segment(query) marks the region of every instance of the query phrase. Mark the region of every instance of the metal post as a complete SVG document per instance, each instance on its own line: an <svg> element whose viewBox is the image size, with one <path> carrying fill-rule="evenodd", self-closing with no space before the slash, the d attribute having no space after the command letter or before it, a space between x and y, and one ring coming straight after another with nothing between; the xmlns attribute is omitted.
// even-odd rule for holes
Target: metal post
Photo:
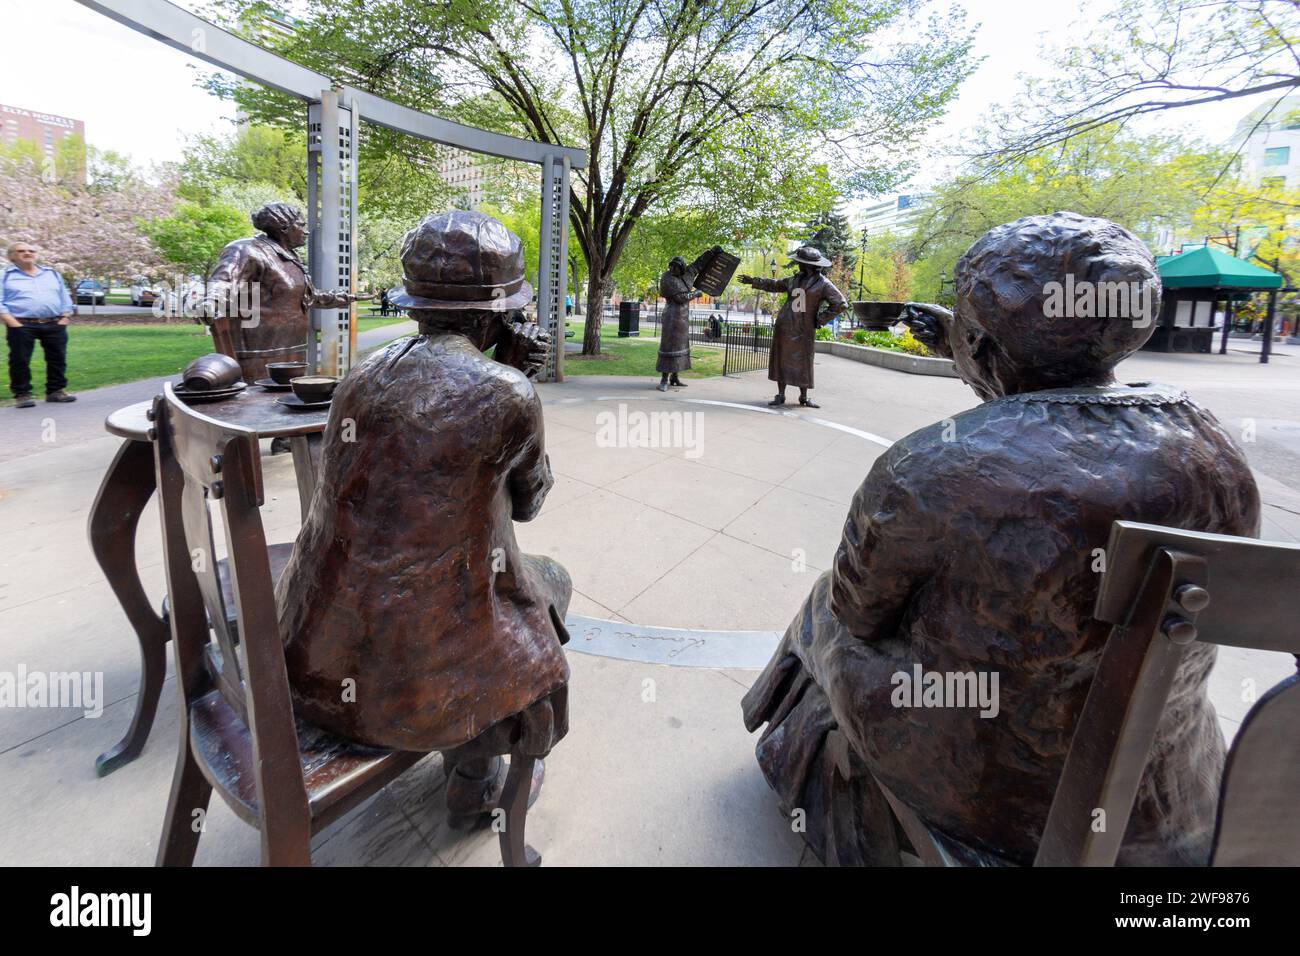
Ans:
<svg viewBox="0 0 1300 956"><path fill-rule="evenodd" d="M310 224L310 271L317 289L355 291L354 238L356 179L353 143L356 119L354 110L341 105L339 91L327 90L321 92L321 102L309 108L309 188L309 200L317 220ZM354 302L345 308L314 309L310 328L321 332L314 363L320 374L343 376L351 366L355 345ZM309 363L313 360L312 349L314 330L309 336Z"/></svg>
<svg viewBox="0 0 1300 956"><path fill-rule="evenodd" d="M1221 335L1219 354L1226 354L1229 334L1234 320L1234 301L1230 292L1229 292L1226 299L1224 317L1224 324Z"/></svg>
<svg viewBox="0 0 1300 956"><path fill-rule="evenodd" d="M1276 289L1269 291L1268 307L1264 323L1264 337L1261 348L1260 363L1268 363L1271 352L1271 345L1275 320L1275 315L1278 293Z"/></svg>
<svg viewBox="0 0 1300 956"><path fill-rule="evenodd" d="M308 107L307 134L307 184L308 250L307 254L308 270L314 282L320 273L319 263L322 255L318 250L318 237L322 236L320 208L321 147L321 104L312 102ZM319 312L309 312L306 360L310 369L314 372L320 371L319 324Z"/></svg>
<svg viewBox="0 0 1300 956"><path fill-rule="evenodd" d="M541 216L539 250L537 321L551 335L552 349L547 364L538 375L539 381L563 382L565 315L564 303L567 278L567 233L569 202L569 180L570 164L567 156L547 155L542 163Z"/></svg>

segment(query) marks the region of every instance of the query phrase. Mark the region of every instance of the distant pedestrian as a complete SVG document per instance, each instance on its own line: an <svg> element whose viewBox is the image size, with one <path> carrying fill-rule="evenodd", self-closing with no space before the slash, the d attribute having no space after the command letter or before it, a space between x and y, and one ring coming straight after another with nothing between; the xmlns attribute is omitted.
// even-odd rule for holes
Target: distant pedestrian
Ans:
<svg viewBox="0 0 1300 956"><path fill-rule="evenodd" d="M41 344L46 364L45 399L49 402L74 402L75 398L66 392L67 325L75 310L72 299L62 275L53 268L37 265L38 249L30 243L16 241L8 246L7 253L11 263L0 276L0 320L5 324L9 359L10 385L18 408L34 408L30 364L36 341Z"/></svg>
<svg viewBox="0 0 1300 956"><path fill-rule="evenodd" d="M381 291L380 302L381 316L388 316L390 304L388 291L386 288Z"/></svg>

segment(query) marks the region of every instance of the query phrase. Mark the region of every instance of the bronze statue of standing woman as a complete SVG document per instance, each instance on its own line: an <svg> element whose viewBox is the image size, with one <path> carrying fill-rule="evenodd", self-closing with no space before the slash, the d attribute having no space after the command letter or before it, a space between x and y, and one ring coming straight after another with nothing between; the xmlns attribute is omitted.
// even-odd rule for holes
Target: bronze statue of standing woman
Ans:
<svg viewBox="0 0 1300 956"><path fill-rule="evenodd" d="M778 383L778 393L769 405L784 406L786 386L793 385L800 389L799 405L814 408L820 407L808 398L808 390L814 386L813 365L815 330L848 308L847 299L821 271L831 264L816 247L804 245L792 255L790 264L799 266L796 274L780 279L767 279L745 275L739 276L739 281L762 291L784 293L787 297L774 323L769 359L769 379Z"/></svg>
<svg viewBox="0 0 1300 956"><path fill-rule="evenodd" d="M251 383L266 377L267 363L306 361L310 308L345 308L353 301L374 298L342 291L326 292L316 290L305 267L294 250L307 242L307 223L298 207L278 202L264 205L251 215L252 223L262 234L252 238L237 240L226 245L210 278L207 300L219 305L210 321L216 351L234 358L240 363L244 380ZM230 308L231 303L247 304L254 304L250 314L239 314L248 310Z"/></svg>
<svg viewBox="0 0 1300 956"><path fill-rule="evenodd" d="M680 255L673 257L666 272L662 274L659 284L659 292L668 301L660 322L661 327L660 344L656 368L661 374L661 381L657 387L659 391L667 391L670 384L675 387L686 387L679 377L680 372L691 368L689 342L689 303L703 294L693 286L707 252L688 265Z"/></svg>

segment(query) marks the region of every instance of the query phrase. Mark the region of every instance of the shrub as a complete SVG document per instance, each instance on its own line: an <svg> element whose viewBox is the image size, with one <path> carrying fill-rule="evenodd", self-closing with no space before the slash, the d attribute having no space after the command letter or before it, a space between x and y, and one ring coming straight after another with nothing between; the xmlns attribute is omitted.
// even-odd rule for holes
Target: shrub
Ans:
<svg viewBox="0 0 1300 956"><path fill-rule="evenodd" d="M930 354L928 348L921 342L916 339L910 329L905 330L901 336L894 336L890 331L870 331L858 329L853 332L852 337L854 343L861 345L921 356L926 356Z"/></svg>
<svg viewBox="0 0 1300 956"><path fill-rule="evenodd" d="M817 327L815 334L815 339L821 341L828 341L832 339L833 335L832 329L828 326Z"/></svg>

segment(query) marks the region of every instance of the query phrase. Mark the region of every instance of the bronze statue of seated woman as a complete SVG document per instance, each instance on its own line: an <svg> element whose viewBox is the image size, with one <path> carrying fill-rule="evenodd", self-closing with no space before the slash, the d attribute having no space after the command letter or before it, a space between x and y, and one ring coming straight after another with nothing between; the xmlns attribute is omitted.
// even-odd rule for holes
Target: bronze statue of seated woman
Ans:
<svg viewBox="0 0 1300 956"><path fill-rule="evenodd" d="M1116 518L1241 537L1257 534L1260 506L1254 480L1241 453L1216 419L1176 388L1150 383L1117 384L1112 370L1148 339L1159 311L1160 286L1152 255L1138 239L1115 223L1065 212L1022 219L990 230L957 262L955 313L933 309L917 334L952 361L983 404L905 436L879 457L853 499L832 568L820 577L768 666L743 701L744 720L751 731L767 724L756 747L759 763L786 814L803 814L805 839L824 862L897 864L895 827L877 781L931 825L968 846L1011 864L1031 863L1109 626L1092 618L1101 556ZM1118 858L1121 864L1205 864L1211 843L1225 745L1205 685L1216 655L1212 645L1195 645L1182 658Z"/></svg>
<svg viewBox="0 0 1300 956"><path fill-rule="evenodd" d="M324 439L319 484L290 562L279 581L277 596L295 710L312 723L351 740L388 749L443 752L448 772L448 802L455 818L493 810L505 779L500 757L521 741L526 755L542 758L567 730L566 612L571 592L570 576L555 560L520 553L511 523L536 517L553 482L545 447L541 402L529 378L546 357L549 338L534 325L512 321L531 298L519 238L486 214L456 211L427 217L406 235L401 252L406 290L389 298L419 323L419 335L398 340L355 367L336 390Z"/></svg>

